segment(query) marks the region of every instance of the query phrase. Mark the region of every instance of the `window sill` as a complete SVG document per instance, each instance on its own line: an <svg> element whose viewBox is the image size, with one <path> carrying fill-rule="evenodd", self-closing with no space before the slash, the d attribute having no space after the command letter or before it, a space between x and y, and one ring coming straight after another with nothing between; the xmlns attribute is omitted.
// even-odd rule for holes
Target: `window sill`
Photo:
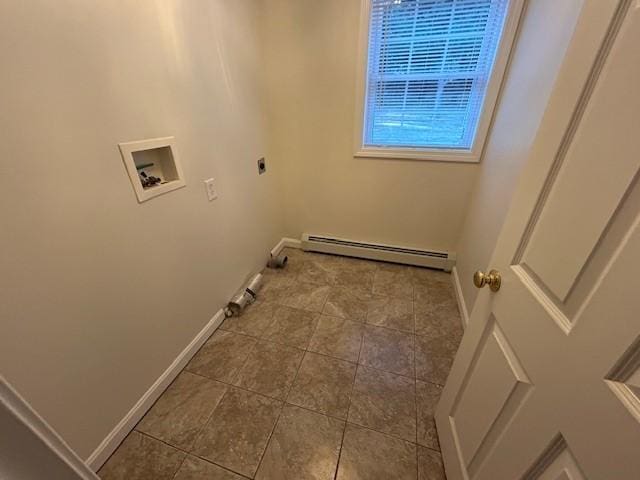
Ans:
<svg viewBox="0 0 640 480"><path fill-rule="evenodd" d="M361 158L372 158L403 159L425 161L449 162L462 163L479 163L479 157L475 152L466 150L422 149L398 148L399 149L387 148L380 148L369 147L359 149L354 153L354 157Z"/></svg>

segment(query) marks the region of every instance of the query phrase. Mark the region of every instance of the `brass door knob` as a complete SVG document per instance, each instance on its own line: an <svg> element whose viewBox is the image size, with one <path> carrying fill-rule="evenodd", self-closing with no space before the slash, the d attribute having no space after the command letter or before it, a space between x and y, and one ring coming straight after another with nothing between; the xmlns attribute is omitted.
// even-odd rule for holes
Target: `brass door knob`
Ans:
<svg viewBox="0 0 640 480"><path fill-rule="evenodd" d="M486 285L489 285L491 291L496 292L500 289L501 283L501 277L500 273L496 270L491 270L488 274L478 271L475 273L473 278L474 284L477 288L482 288Z"/></svg>

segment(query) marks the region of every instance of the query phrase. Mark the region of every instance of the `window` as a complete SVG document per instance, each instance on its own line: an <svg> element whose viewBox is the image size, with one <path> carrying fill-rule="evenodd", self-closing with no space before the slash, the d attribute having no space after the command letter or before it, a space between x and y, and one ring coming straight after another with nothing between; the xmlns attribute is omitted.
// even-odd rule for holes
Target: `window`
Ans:
<svg viewBox="0 0 640 480"><path fill-rule="evenodd" d="M508 50L501 50L501 43L512 44L516 21L508 21L520 13L522 1L516 0L389 0L364 0L368 50L365 60L362 101L358 114L362 120L356 147L358 156L376 156L420 158L442 160L478 161L505 66Z"/></svg>

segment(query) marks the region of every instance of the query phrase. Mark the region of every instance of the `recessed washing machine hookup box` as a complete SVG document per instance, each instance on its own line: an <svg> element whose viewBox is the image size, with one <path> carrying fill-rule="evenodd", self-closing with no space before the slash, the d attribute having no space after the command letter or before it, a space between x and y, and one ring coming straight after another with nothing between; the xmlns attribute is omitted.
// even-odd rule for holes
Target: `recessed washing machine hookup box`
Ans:
<svg viewBox="0 0 640 480"><path fill-rule="evenodd" d="M178 189L186 185L175 143L175 137L164 137L153 139L129 142L119 144L120 151L136 195L140 203L162 194Z"/></svg>

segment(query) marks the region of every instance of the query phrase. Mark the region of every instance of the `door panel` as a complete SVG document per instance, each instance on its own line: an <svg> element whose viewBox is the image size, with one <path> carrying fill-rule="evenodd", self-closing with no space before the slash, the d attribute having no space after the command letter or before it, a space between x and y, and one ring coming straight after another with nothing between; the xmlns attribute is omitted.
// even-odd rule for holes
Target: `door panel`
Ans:
<svg viewBox="0 0 640 480"><path fill-rule="evenodd" d="M611 389L618 397L623 404L634 416L640 422L640 339L638 339L633 346L628 349L620 360L606 378L608 384Z"/></svg>
<svg viewBox="0 0 640 480"><path fill-rule="evenodd" d="M508 407L522 396L531 383L494 319L488 323L488 330L480 344L468 376L468 382L463 388L459 399L452 411L452 425L460 441L461 454L468 468L474 463L479 463L480 457L476 458L479 446L491 429L498 426L497 421L503 412L507 417Z"/></svg>
<svg viewBox="0 0 640 480"><path fill-rule="evenodd" d="M640 260L640 157L638 143L640 116L640 2L628 0L613 2L587 0L521 181L495 251L491 266L503 274L501 291L479 297L436 413L436 421L449 480L544 479L640 479L640 329L640 295L636 278ZM597 10L609 6L609 16Z"/></svg>
<svg viewBox="0 0 640 480"><path fill-rule="evenodd" d="M523 480L586 480L580 469L565 440L561 435L558 435L551 441L549 446L539 458L523 478Z"/></svg>
<svg viewBox="0 0 640 480"><path fill-rule="evenodd" d="M540 476L535 478L541 480L585 480L585 479L570 451L565 447L558 455L553 462Z"/></svg>
<svg viewBox="0 0 640 480"><path fill-rule="evenodd" d="M637 136L638 104L632 100L640 78L640 56L637 52L640 44L640 28L626 28L618 37L580 119L575 128L567 132L568 137L556 160L558 172L555 180L548 183L548 195L543 195L537 208L540 214L534 221L530 238L525 238L526 249L522 260L560 301L564 301L623 197L640 166L637 143L629 140Z"/></svg>

